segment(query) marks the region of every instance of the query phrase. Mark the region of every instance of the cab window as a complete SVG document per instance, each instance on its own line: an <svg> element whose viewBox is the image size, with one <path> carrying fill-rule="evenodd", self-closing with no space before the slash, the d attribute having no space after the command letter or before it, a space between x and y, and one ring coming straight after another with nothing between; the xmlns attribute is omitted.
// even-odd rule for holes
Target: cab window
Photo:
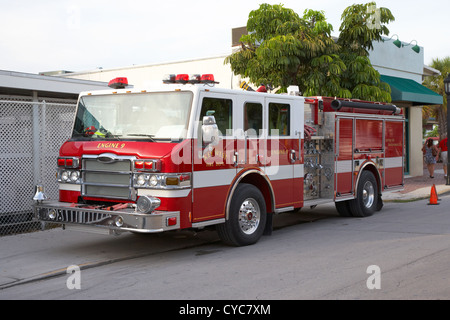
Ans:
<svg viewBox="0 0 450 320"><path fill-rule="evenodd" d="M232 135L232 100L228 99L218 98L203 98L200 119L201 122L204 116L213 115L215 118L216 123L220 132L220 135L224 136L228 135Z"/></svg>
<svg viewBox="0 0 450 320"><path fill-rule="evenodd" d="M262 130L263 122L262 118L263 110L262 104L258 103L246 103L244 106L244 130L248 136L258 136L261 134L260 130Z"/></svg>
<svg viewBox="0 0 450 320"><path fill-rule="evenodd" d="M274 103L269 103L269 135L276 136L288 136L290 133L290 104Z"/></svg>

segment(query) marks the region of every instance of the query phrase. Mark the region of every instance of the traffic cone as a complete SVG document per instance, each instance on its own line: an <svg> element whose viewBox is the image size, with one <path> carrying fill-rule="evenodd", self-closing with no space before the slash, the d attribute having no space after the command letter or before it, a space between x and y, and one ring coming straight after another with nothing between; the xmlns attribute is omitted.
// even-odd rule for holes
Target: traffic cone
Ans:
<svg viewBox="0 0 450 320"><path fill-rule="evenodd" d="M435 185L433 184L432 188L431 189L430 199L428 205L439 205L438 200L438 198Z"/></svg>
<svg viewBox="0 0 450 320"><path fill-rule="evenodd" d="M441 199L439 198L435 184L433 184L433 188L435 193L436 193L437 201L441 201Z"/></svg>

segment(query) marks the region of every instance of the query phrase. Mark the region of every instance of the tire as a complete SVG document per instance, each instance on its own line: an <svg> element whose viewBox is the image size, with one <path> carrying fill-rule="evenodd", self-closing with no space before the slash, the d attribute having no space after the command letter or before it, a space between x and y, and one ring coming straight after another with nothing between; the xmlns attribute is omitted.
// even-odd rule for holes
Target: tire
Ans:
<svg viewBox="0 0 450 320"><path fill-rule="evenodd" d="M352 217L352 215L350 207L350 201L346 200L348 201L343 201L335 202L335 206L338 212L341 217Z"/></svg>
<svg viewBox="0 0 450 320"><path fill-rule="evenodd" d="M261 192L254 185L242 183L237 186L231 200L228 220L224 223L217 226L217 231L219 236L224 243L235 246L244 246L256 243L261 237L264 231L267 217L265 201Z"/></svg>
<svg viewBox="0 0 450 320"><path fill-rule="evenodd" d="M354 217L367 217L372 215L376 211L379 206L378 188L376 180L373 174L369 171L365 170L361 174L358 185L358 188L356 192L356 198L350 201L349 205L351 212Z"/></svg>
<svg viewBox="0 0 450 320"><path fill-rule="evenodd" d="M378 195L378 201L376 211L381 211L381 208L382 210L384 203L383 205L383 201L381 195Z"/></svg>

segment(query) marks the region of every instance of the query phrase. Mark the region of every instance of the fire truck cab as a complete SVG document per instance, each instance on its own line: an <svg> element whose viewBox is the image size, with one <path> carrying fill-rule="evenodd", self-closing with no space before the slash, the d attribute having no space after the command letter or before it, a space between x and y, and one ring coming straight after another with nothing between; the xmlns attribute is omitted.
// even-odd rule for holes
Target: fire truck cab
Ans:
<svg viewBox="0 0 450 320"><path fill-rule="evenodd" d="M57 182L59 186L59 200L47 200L42 185L36 188L34 214L37 219L79 229L119 234L123 232L150 233L192 228L197 230L214 225L223 242L237 246L253 244L264 234L271 234L273 214L334 201L340 216L369 216L382 207L382 193L403 188L404 117L396 106L323 97L301 97L295 87L290 87L288 94L276 94L216 88L213 75L167 75L160 87L147 89L128 88L126 78L118 78L110 82L111 90L84 92L80 94L71 138L61 148L57 163Z"/></svg>

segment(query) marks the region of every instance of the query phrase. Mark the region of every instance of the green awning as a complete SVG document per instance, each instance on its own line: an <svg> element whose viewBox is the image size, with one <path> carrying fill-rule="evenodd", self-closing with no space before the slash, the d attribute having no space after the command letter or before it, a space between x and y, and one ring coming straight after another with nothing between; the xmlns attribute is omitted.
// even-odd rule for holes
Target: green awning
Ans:
<svg viewBox="0 0 450 320"><path fill-rule="evenodd" d="M391 97L393 103L398 102L407 102L412 103L413 106L420 105L438 105L443 104L443 97L430 89L422 85L411 79L400 78L391 76L381 75L381 81L387 83L391 88Z"/></svg>

